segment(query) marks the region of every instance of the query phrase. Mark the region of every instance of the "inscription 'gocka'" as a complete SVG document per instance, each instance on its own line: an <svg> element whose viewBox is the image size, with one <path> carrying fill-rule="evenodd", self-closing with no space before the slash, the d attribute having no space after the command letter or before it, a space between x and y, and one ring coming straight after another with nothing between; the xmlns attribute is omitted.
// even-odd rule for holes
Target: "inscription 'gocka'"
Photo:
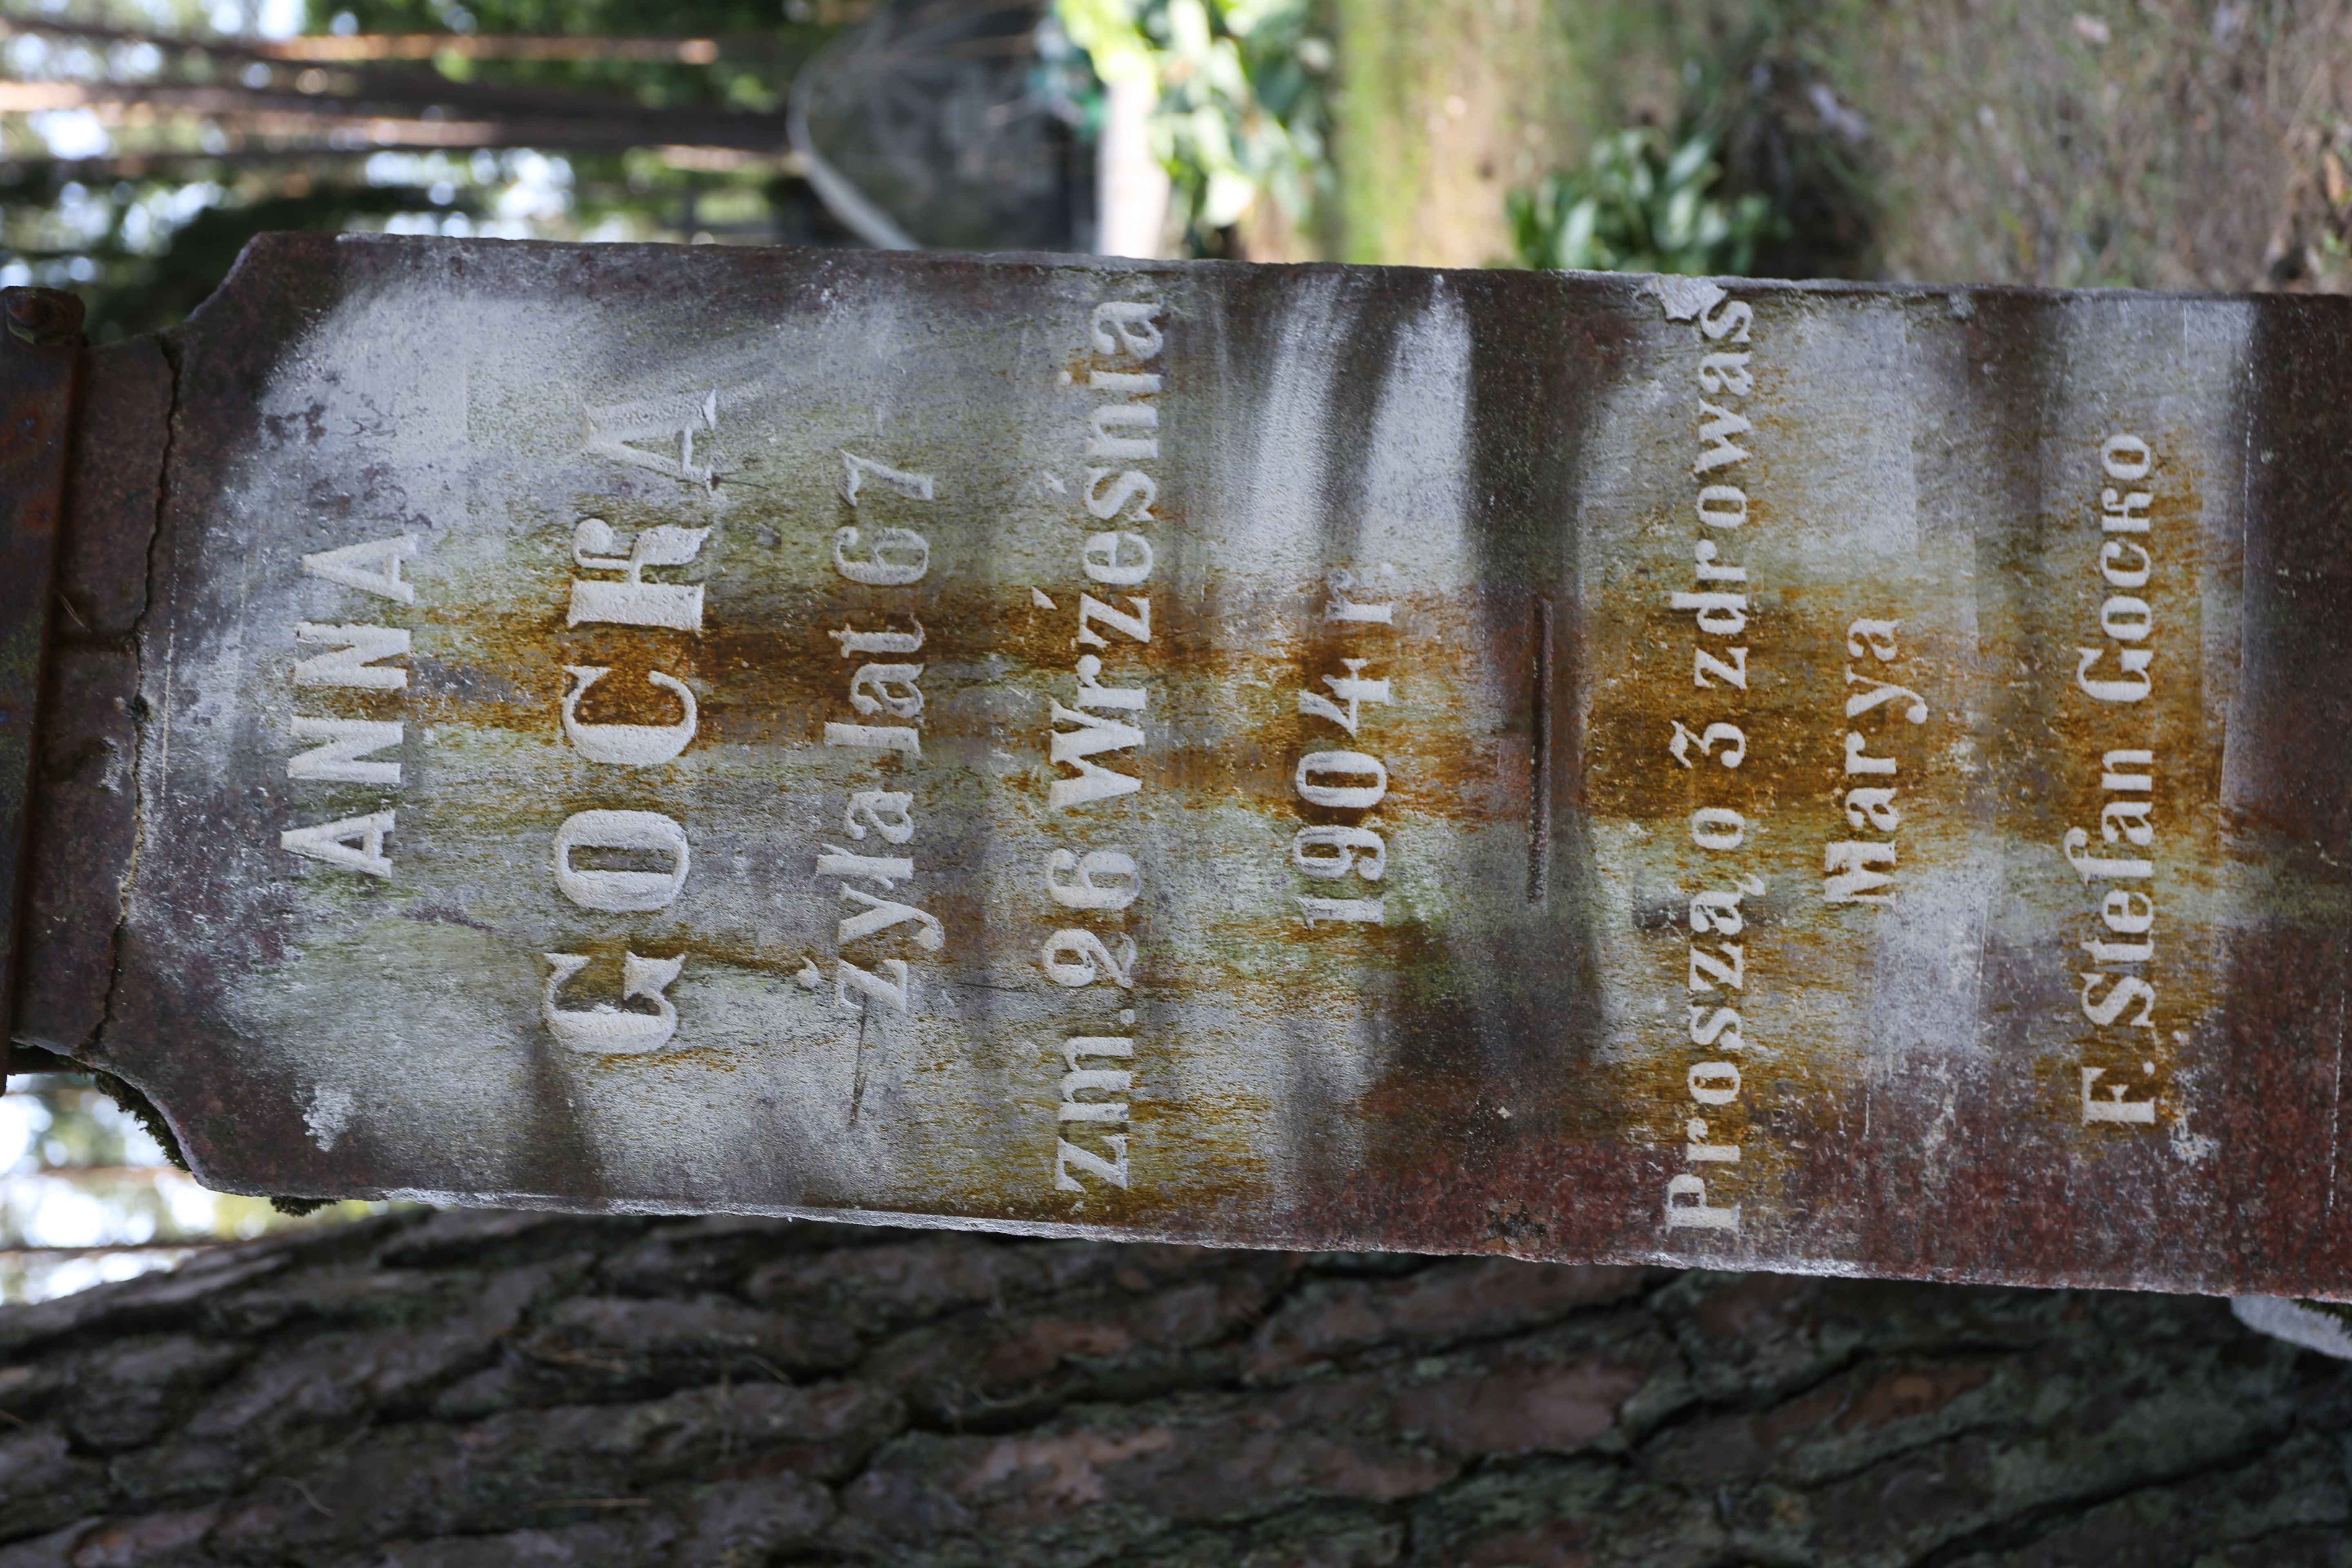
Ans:
<svg viewBox="0 0 2352 1568"><path fill-rule="evenodd" d="M1076 590L1071 687L1047 698L1046 755L1056 774L1047 787L1048 812L1071 826L1068 841L1047 851L1037 871L1053 928L1037 951L1044 977L1081 1006L1101 1006L1096 984L1108 984L1118 1028L1130 1030L1138 1018L1130 999L1140 953L1133 936L1120 929L1143 887L1144 868L1127 845L1104 840L1094 823L1108 803L1141 794L1149 709L1154 549L1140 529L1156 525L1163 437L1160 405L1166 387L1165 340L1158 300L1111 300L1092 306L1085 325L1084 376L1065 368L1056 381L1084 400L1072 437L1081 441L1082 479L1076 491L1085 514L1076 563L1087 587ZM1130 1184L1129 1131L1136 1046L1133 1033L1071 1034L1062 1045L1052 1175L1055 1191L1085 1194L1088 1179L1122 1191ZM1059 615L1062 601L1033 587L1032 606Z"/></svg>
<svg viewBox="0 0 2352 1568"><path fill-rule="evenodd" d="M647 573L694 566L711 530L663 523L624 536L602 518L587 517L572 525L566 626L595 625L703 634L704 587L650 576ZM681 895L689 875L692 856L685 826L666 812L622 807L578 811L557 826L551 867L557 892L576 907L604 913L646 913L667 908ZM619 1001L565 1007L561 994L593 961L589 954L551 952L539 1010L558 1044L578 1053L604 1056L648 1054L668 1044L679 1027L678 1012L667 993L683 971L687 956L645 957L630 942L621 960ZM640 679L677 700L681 716L669 724L590 724L578 716L582 698L614 671L604 666L566 666L556 722L566 742L585 759L634 784L643 770L664 766L683 753L698 733L700 714L694 691L677 675L649 668ZM587 450L698 486L705 503L716 500L716 470L692 461L696 434L717 429L720 396L715 389L704 394L587 413ZM646 439L678 445L675 460L627 443ZM591 863L584 856L618 854L636 863L625 869Z"/></svg>
<svg viewBox="0 0 2352 1568"><path fill-rule="evenodd" d="M2153 610L2145 595L2157 565L2150 547L2155 456L2147 442L2126 432L2107 437L2098 456L2105 484L2099 489L2097 573L2105 594L2096 623L2103 641L2078 649L2074 685L2098 704L2100 815L2095 830L2070 826L2062 837L2062 851L2085 885L2102 885L2092 935L2079 943L2092 967L2077 970L2079 1014L2096 1030L2085 1054L2107 1058L2077 1066L2080 1113L2084 1123L2149 1125L2157 1121L2158 1098L2127 1099L2132 1067L2144 1079L2154 1078L2155 1062L2147 1058L2158 1028L2155 862L2144 853L2155 845L2158 755L2152 734L2153 710L2139 707L2154 692Z"/></svg>
<svg viewBox="0 0 2352 1568"><path fill-rule="evenodd" d="M681 896L692 858L686 827L667 813L633 808L597 808L572 814L555 829L551 869L558 892L578 908L606 913L645 913L665 909ZM701 633L704 628L704 588L646 577L649 570L691 566L711 531L664 524L625 537L593 516L573 524L567 626L591 624ZM602 1003L584 1009L563 1006L560 994L593 961L587 954L546 952L549 970L541 1003L541 1016L559 1045L594 1056L654 1052L668 1043L678 1028L677 1008L666 994L684 968L684 953L665 958L639 955L632 945L622 956L620 1001L649 1004L650 1013ZM588 724L578 717L581 699L613 671L602 666L567 666L557 722L569 745L600 767L636 770L666 765L683 753L698 731L699 711L693 690L676 675L651 668L641 679L679 700L681 716L669 725ZM587 864L583 852L621 852L640 863L629 869ZM716 394L703 406L706 419L716 425Z"/></svg>

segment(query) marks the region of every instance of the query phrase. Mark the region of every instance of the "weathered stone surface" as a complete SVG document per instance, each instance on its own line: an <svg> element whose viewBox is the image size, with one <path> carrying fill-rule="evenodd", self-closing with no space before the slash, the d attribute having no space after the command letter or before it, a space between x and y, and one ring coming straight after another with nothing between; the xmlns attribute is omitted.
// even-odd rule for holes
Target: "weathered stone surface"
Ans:
<svg viewBox="0 0 2352 1568"><path fill-rule="evenodd" d="M202 1177L228 1190L653 1213L899 1220L1029 1235L2330 1297L2352 1289L2352 1209L2338 1204L2352 793L2347 460L2337 426L2352 312L2338 300L607 245L268 236L172 341L163 479L81 487L97 548L73 552L68 582L147 564L145 590L67 599L92 638L57 689L101 698L47 760L58 832L44 835L35 931L55 944L25 1016L156 1101ZM541 1368L610 1398L749 1351L789 1373L846 1364L846 1332L937 1331L898 1350L917 1418L1012 1425L1206 1376L1281 1278L1165 1279L1074 1328L1054 1305L952 1327L978 1300L1096 1290L1091 1273L1035 1284L1042 1254L881 1247L856 1276L814 1280L800 1247L741 1286L761 1231L726 1221L652 1239L533 1338ZM1486 1299L1486 1333L1624 1275L1381 1285L1376 1267L1241 1352L1261 1382L1363 1342L1462 1333L1447 1288ZM164 363L126 349L103 368L135 405Z"/></svg>
<svg viewBox="0 0 2352 1568"><path fill-rule="evenodd" d="M0 1568L2344 1568L2352 1563L2352 1368L2250 1334L2218 1300L1325 1254L1238 1254L1156 1246L1025 1242L781 1222L598 1220L475 1214L404 1216L225 1250L187 1272L1 1313Z"/></svg>

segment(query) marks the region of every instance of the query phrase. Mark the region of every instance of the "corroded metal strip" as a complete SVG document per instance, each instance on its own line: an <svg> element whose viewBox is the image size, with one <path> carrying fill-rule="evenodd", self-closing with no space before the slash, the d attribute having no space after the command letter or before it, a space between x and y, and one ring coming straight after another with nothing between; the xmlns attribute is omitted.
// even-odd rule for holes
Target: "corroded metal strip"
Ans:
<svg viewBox="0 0 2352 1568"><path fill-rule="evenodd" d="M146 604L149 553L156 528L172 392L172 374L156 342L143 337L82 352L56 574L57 613L47 682L20 935L24 977L17 993L13 1040L69 1056L90 1048L103 1020L114 968L114 941L136 845L137 821L131 779L139 676L132 636Z"/></svg>
<svg viewBox="0 0 2352 1568"><path fill-rule="evenodd" d="M1597 278L284 237L266 241L186 331L141 660L140 831L107 1023L91 1052L163 1106L206 1179L243 1191L406 1194L567 1207L845 1212L950 1225L2289 1293L2341 1292L2352 1233L2336 1207L2347 784L2334 668L2345 484L2323 417L2347 339L2344 303Z"/></svg>
<svg viewBox="0 0 2352 1568"><path fill-rule="evenodd" d="M79 300L57 290L12 287L0 292L0 916L8 935L0 954L0 995L14 995L17 964L16 925L25 889L21 874L58 531L82 312Z"/></svg>

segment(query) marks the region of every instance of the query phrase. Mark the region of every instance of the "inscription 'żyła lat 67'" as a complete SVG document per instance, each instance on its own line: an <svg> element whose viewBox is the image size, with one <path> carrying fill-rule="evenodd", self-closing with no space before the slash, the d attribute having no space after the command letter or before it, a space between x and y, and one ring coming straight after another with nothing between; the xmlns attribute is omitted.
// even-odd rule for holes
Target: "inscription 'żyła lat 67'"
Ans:
<svg viewBox="0 0 2352 1568"><path fill-rule="evenodd" d="M2352 817L2343 698L2308 675L2352 656L2352 475L2325 408L2352 354L2344 303L1603 278L273 236L177 338L150 607L137 628L135 788L72 797L73 821L117 821L122 905L101 963L32 968L18 1032L129 1078L164 1109L206 1181L232 1189L630 1210L721 1209L1321 1247L1399 1248L2352 1295L2352 1206L2332 1203L2350 979L2329 966L2352 877L2330 848Z"/></svg>

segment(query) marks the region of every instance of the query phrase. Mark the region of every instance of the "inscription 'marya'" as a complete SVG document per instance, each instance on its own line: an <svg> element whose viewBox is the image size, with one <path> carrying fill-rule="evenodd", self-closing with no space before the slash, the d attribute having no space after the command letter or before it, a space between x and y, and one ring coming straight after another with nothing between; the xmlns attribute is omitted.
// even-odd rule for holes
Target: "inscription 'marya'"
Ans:
<svg viewBox="0 0 2352 1568"><path fill-rule="evenodd" d="M1897 836L1903 820L1898 791L1901 762L1893 720L1897 717L1916 727L1928 719L1928 704L1916 690L1885 679L1864 658L1887 667L1901 658L1898 620L1864 617L1853 621L1847 629L1843 718L1852 728L1843 731L1841 807L1848 833L1873 835L1833 840L1823 847L1824 902L1886 904L1898 857Z"/></svg>

